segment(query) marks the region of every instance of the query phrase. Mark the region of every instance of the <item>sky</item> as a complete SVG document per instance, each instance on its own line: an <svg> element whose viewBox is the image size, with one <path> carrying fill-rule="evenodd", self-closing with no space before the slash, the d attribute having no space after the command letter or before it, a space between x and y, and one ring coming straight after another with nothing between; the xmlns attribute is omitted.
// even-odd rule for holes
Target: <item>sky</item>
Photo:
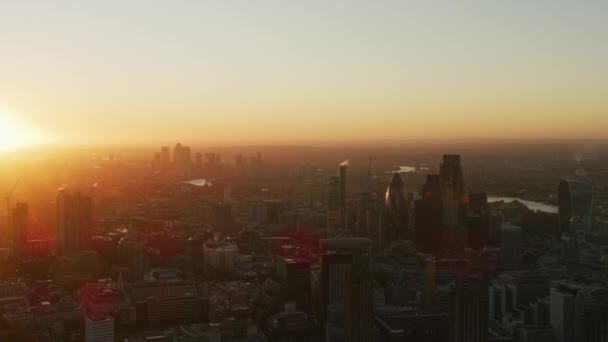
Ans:
<svg viewBox="0 0 608 342"><path fill-rule="evenodd" d="M76 143L144 142L289 143L324 141L478 138L608 138L608 1L583 1L450 1L315 1L178 1L22 1L4 0L0 2L0 115L29 129L30 140Z"/></svg>

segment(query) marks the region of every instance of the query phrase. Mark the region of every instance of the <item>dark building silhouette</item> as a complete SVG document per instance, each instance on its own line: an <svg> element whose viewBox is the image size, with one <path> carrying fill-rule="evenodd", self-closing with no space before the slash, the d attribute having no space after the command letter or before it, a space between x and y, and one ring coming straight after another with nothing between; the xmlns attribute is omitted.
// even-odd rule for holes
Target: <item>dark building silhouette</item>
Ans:
<svg viewBox="0 0 608 342"><path fill-rule="evenodd" d="M449 188L453 189L453 193L454 199L458 201L462 201L465 195L465 191L460 155L452 154L445 154L443 157L443 161L440 165L440 173L442 188L445 192L445 189Z"/></svg>
<svg viewBox="0 0 608 342"><path fill-rule="evenodd" d="M321 318L325 323L326 335L331 336L331 340L340 340L358 342L371 341L372 337L372 278L370 272L370 256L372 244L371 240L363 238L342 238L340 239L325 239L320 241L321 257Z"/></svg>
<svg viewBox="0 0 608 342"><path fill-rule="evenodd" d="M338 177L333 176L328 179L327 186L326 213L326 235L331 237L337 232L340 226L340 182Z"/></svg>
<svg viewBox="0 0 608 342"><path fill-rule="evenodd" d="M451 338L450 341L457 342L488 342L488 325L489 299L488 290L489 286L488 281L480 277L470 276L464 276L458 280L450 295L449 304L450 334Z"/></svg>
<svg viewBox="0 0 608 342"><path fill-rule="evenodd" d="M161 165L164 167L168 167L170 164L170 149L168 146L165 146L161 147Z"/></svg>
<svg viewBox="0 0 608 342"><path fill-rule="evenodd" d="M443 200L441 182L440 176L435 174L429 174L425 183L422 188L422 199L415 201L415 239L419 247L426 251L440 248L442 240L443 220Z"/></svg>
<svg viewBox="0 0 608 342"><path fill-rule="evenodd" d="M575 234L574 230L573 219L579 218L582 223L582 227L585 231L585 233L589 233L591 229L592 210L593 200L593 186L590 184L573 180L562 180L558 186L559 229L561 233L570 233Z"/></svg>
<svg viewBox="0 0 608 342"><path fill-rule="evenodd" d="M92 201L91 197L83 195L78 192L72 193L68 190L64 188L60 188L56 196L57 216L57 226L56 241L58 254L61 255L80 252L89 250L91 241L93 217L92 206Z"/></svg>
<svg viewBox="0 0 608 342"><path fill-rule="evenodd" d="M385 199L386 223L386 238L390 240L401 240L409 237L408 227L409 215L409 206L407 200L405 185L401 179L399 173L394 173L387 190Z"/></svg>
<svg viewBox="0 0 608 342"><path fill-rule="evenodd" d="M348 229L347 224L346 194L346 163L341 163L339 170L339 199L340 217L340 221L339 225L340 229Z"/></svg>
<svg viewBox="0 0 608 342"><path fill-rule="evenodd" d="M601 287L591 286L587 286L580 289L575 300L575 341L586 342L601 342L608 341L608 290Z"/></svg>

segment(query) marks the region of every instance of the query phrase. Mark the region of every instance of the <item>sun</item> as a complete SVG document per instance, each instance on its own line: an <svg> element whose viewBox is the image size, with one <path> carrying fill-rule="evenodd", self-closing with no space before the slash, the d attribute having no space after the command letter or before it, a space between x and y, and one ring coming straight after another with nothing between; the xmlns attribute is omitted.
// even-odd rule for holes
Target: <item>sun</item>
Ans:
<svg viewBox="0 0 608 342"><path fill-rule="evenodd" d="M48 139L42 132L38 131L23 121L18 119L18 116L6 111L0 110L0 152L6 152L15 150L21 148L40 144L46 142Z"/></svg>

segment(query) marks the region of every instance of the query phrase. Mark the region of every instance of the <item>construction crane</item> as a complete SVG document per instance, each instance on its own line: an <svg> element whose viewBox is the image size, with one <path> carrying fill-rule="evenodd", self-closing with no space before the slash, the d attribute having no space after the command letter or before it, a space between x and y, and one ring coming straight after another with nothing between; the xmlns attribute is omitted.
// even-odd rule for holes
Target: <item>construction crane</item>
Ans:
<svg viewBox="0 0 608 342"><path fill-rule="evenodd" d="M7 207L7 231L10 231L11 227L11 199L18 184L21 178L19 177L16 181L13 187L9 193L5 196Z"/></svg>

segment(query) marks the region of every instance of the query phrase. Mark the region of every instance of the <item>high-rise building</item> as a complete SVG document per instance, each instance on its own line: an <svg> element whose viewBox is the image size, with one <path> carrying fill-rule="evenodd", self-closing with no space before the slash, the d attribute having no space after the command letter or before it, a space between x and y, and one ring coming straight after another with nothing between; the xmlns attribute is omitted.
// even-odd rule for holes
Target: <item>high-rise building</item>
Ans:
<svg viewBox="0 0 608 342"><path fill-rule="evenodd" d="M581 287L574 284L560 283L551 288L550 297L550 323L552 328L554 341L563 342L574 341L575 317L575 302L576 296Z"/></svg>
<svg viewBox="0 0 608 342"><path fill-rule="evenodd" d="M89 250L90 247L92 223L93 219L92 205L92 201L91 197L83 195L79 192L71 193L67 188L60 188L56 196L57 218L57 228L56 241L58 254L61 255Z"/></svg>
<svg viewBox="0 0 608 342"><path fill-rule="evenodd" d="M20 202L16 204L15 208L12 211L12 226L9 231L9 240L12 240L13 246L15 252L18 256L22 256L27 237L28 204Z"/></svg>
<svg viewBox="0 0 608 342"><path fill-rule="evenodd" d="M454 154L445 154L443 157L443 161L440 165L440 173L442 189L453 188L453 198L459 202L460 202L464 199L465 191L460 155Z"/></svg>
<svg viewBox="0 0 608 342"><path fill-rule="evenodd" d="M202 153L198 152L200 153L196 153L195 158L195 165L198 170L202 170L203 166L203 157Z"/></svg>
<svg viewBox="0 0 608 342"><path fill-rule="evenodd" d="M346 189L346 163L341 163L339 170L339 193L340 215L340 222L339 224L340 228L344 230L348 228L347 225L347 217L346 198L347 194Z"/></svg>
<svg viewBox="0 0 608 342"><path fill-rule="evenodd" d="M456 284L450 295L449 308L450 329L451 341L456 342L488 342L488 314L489 310L488 305L489 298L488 291L488 283L484 278L473 276L466 276L459 279Z"/></svg>
<svg viewBox="0 0 608 342"><path fill-rule="evenodd" d="M126 275L128 280L142 280L145 273L147 264L145 251L144 247L138 238L136 229L134 227L130 220L127 235L120 240L119 244L120 262L128 269Z"/></svg>
<svg viewBox="0 0 608 342"><path fill-rule="evenodd" d="M86 317L85 322L85 342L111 342L115 341L115 323L113 317L98 318L100 319L94 318Z"/></svg>
<svg viewBox="0 0 608 342"><path fill-rule="evenodd" d="M183 147L181 143L177 143L175 147L174 148L174 164L178 165L182 163L183 159Z"/></svg>
<svg viewBox="0 0 608 342"><path fill-rule="evenodd" d="M364 238L342 238L338 239L325 239L320 241L321 257L321 293L322 320L326 323L326 338L344 336L346 341L361 342L372 340L372 305L373 299L372 278L370 272L370 256L372 244L371 240Z"/></svg>
<svg viewBox="0 0 608 342"><path fill-rule="evenodd" d="M332 237L339 230L340 226L340 185L338 177L333 176L329 178L327 185L326 215L326 235Z"/></svg>
<svg viewBox="0 0 608 342"><path fill-rule="evenodd" d="M405 186L398 172L395 172L392 177L386 193L385 201L386 219L387 219L386 226L387 230L386 234L386 238L390 240L401 240L409 237L408 225L409 219L409 205L407 201L407 196Z"/></svg>
<svg viewBox="0 0 608 342"><path fill-rule="evenodd" d="M422 188L422 199L415 201L415 240L419 247L426 251L440 248L442 243L443 217L443 199L440 176L429 174L425 183Z"/></svg>
<svg viewBox="0 0 608 342"><path fill-rule="evenodd" d="M586 286L581 288L577 294L575 301L575 337L574 341L587 342L601 342L608 341L608 290L602 287L590 286Z"/></svg>
<svg viewBox="0 0 608 342"><path fill-rule="evenodd" d="M560 233L575 233L573 227L572 223L578 220L583 224L585 233L589 234L591 229L591 225L593 201L593 186L590 184L573 180L562 180L558 186L558 199L559 221Z"/></svg>

